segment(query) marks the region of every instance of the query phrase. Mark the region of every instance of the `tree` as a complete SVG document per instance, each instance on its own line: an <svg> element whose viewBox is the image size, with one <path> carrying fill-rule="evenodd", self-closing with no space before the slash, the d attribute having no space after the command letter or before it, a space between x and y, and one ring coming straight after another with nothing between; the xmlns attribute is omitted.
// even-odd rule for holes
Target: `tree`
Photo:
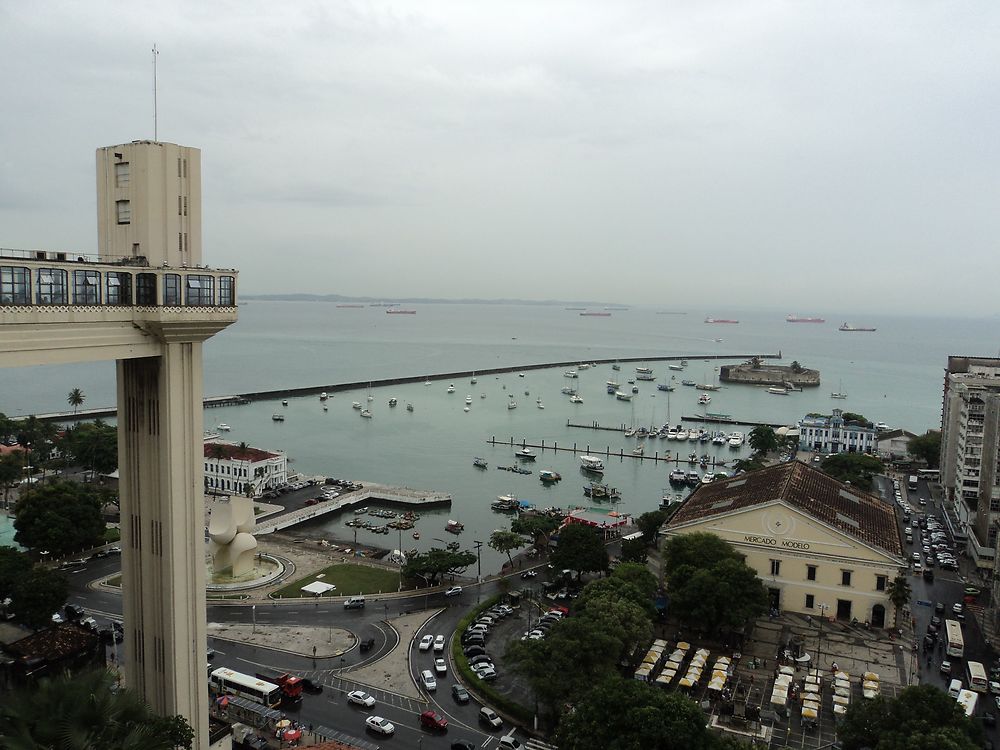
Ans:
<svg viewBox="0 0 1000 750"><path fill-rule="evenodd" d="M114 471L118 464L117 439L117 429L99 420L89 423L82 423L67 432L61 441L67 453L71 453L79 464L92 472L106 474Z"/></svg>
<svg viewBox="0 0 1000 750"><path fill-rule="evenodd" d="M820 465L822 471L842 482L849 482L854 486L864 490L870 489L872 485L872 478L883 471L883 464L878 458L860 453L838 453L824 459Z"/></svg>
<svg viewBox="0 0 1000 750"><path fill-rule="evenodd" d="M438 548L433 548L427 552L411 556L403 567L402 572L405 578L422 578L428 586L436 586L441 577L458 575L477 560L476 554L469 551L454 551Z"/></svg>
<svg viewBox="0 0 1000 750"><path fill-rule="evenodd" d="M791 362L790 368L793 373L799 374L803 372L803 368L799 362L796 360Z"/></svg>
<svg viewBox="0 0 1000 750"><path fill-rule="evenodd" d="M118 748L122 750L173 750L177 748L191 748L194 734L186 720L181 716L159 717L129 689L115 689L113 675L106 670L97 669L75 674L66 673L53 678L44 678L38 682L6 696L0 710L0 744L12 748L49 748L53 750L76 750L80 748Z"/></svg>
<svg viewBox="0 0 1000 750"><path fill-rule="evenodd" d="M779 447L779 442L776 434L773 428L763 425L759 425L752 430L748 437L748 443L756 455L764 456L768 453L777 451Z"/></svg>
<svg viewBox="0 0 1000 750"><path fill-rule="evenodd" d="M841 416L845 422L854 422L867 425L871 423L862 414L850 412L842 412Z"/></svg>
<svg viewBox="0 0 1000 750"><path fill-rule="evenodd" d="M747 473L764 468L764 463L757 454L753 454L750 458L744 459L738 459L733 462L734 475L741 473Z"/></svg>
<svg viewBox="0 0 1000 750"><path fill-rule="evenodd" d="M524 537L511 531L499 530L495 530L491 534L487 543L489 547L499 552L507 554L509 565L513 566L511 555L512 551L524 546L527 542Z"/></svg>
<svg viewBox="0 0 1000 750"><path fill-rule="evenodd" d="M897 624L900 612L909 602L911 598L911 587L905 575L899 574L895 579L888 584L886 592L890 600L895 607Z"/></svg>
<svg viewBox="0 0 1000 750"><path fill-rule="evenodd" d="M656 594L658 587L656 578L643 564L629 563L622 563L615 568L611 575L611 580L621 580L629 583L637 589L646 601L651 600ZM593 582L593 585L600 582Z"/></svg>
<svg viewBox="0 0 1000 750"><path fill-rule="evenodd" d="M84 403L86 397L80 388L74 388L68 393L67 402L74 408L74 414L76 414L78 407Z"/></svg>
<svg viewBox="0 0 1000 750"><path fill-rule="evenodd" d="M534 545L539 552L547 551L551 535L561 526L562 519L546 515L533 515L531 516L520 516L511 523L511 531L528 537L534 540Z"/></svg>
<svg viewBox="0 0 1000 750"><path fill-rule="evenodd" d="M0 551L0 602L13 595L17 582L26 577L32 567L32 561L27 554L9 546L1 546Z"/></svg>
<svg viewBox="0 0 1000 750"><path fill-rule="evenodd" d="M555 568L576 570L578 579L582 573L604 571L608 570L608 557L606 549L598 531L593 527L577 523L567 524L560 532L558 544L552 556L552 563Z"/></svg>
<svg viewBox="0 0 1000 750"><path fill-rule="evenodd" d="M636 563L644 565L646 563L648 554L648 548L644 538L639 538L635 539L627 539L622 541L621 547L620 560L624 563Z"/></svg>
<svg viewBox="0 0 1000 750"><path fill-rule="evenodd" d="M14 454L5 454L0 457L0 486L3 490L3 496L4 506L6 507L8 503L9 491L22 478L23 468L22 460Z"/></svg>
<svg viewBox="0 0 1000 750"><path fill-rule="evenodd" d="M741 559L733 547L719 536L705 532L676 535L669 538L664 547L662 555L664 568L670 576L681 566L690 566L696 568L708 568L720 560L729 559L739 560Z"/></svg>
<svg viewBox="0 0 1000 750"><path fill-rule="evenodd" d="M22 496L15 509L15 542L32 549L47 549L56 557L91 547L102 543L105 526L101 516L101 502L98 492L92 487L73 482L63 481L55 483L35 486Z"/></svg>
<svg viewBox="0 0 1000 750"><path fill-rule="evenodd" d="M23 577L16 582L12 594L17 621L35 630L51 625L51 616L61 608L66 601L68 586L65 576L61 572L37 564Z"/></svg>
<svg viewBox="0 0 1000 750"><path fill-rule="evenodd" d="M936 430L930 430L922 435L911 438L908 444L908 452L911 456L924 460L929 468L937 468L939 464L941 441L941 432Z"/></svg>
<svg viewBox="0 0 1000 750"><path fill-rule="evenodd" d="M594 748L613 748L617 750L707 750L719 747L717 739L707 728L704 713L694 701L676 692L667 692L635 680L625 680L613 675L607 675L585 693L575 705L575 710L564 714L557 729L556 740L561 750L590 750Z"/></svg>
<svg viewBox="0 0 1000 750"><path fill-rule="evenodd" d="M668 514L659 510L646 512L640 515L636 520L636 524L638 528L642 533L644 543L648 546L655 546L658 533L663 524L666 520Z"/></svg>
<svg viewBox="0 0 1000 750"><path fill-rule="evenodd" d="M905 688L896 699L877 698L872 701L862 701L851 704L837 734L845 750L860 750L867 747L873 750L895 750L899 749L936 750L942 748L953 750L972 750L980 746L982 739L981 726L967 718L958 703L945 692L933 685L924 684Z"/></svg>

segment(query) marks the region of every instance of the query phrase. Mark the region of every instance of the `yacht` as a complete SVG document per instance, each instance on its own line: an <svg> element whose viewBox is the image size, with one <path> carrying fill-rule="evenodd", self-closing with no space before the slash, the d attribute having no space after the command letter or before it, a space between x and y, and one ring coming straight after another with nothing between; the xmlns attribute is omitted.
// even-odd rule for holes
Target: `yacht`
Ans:
<svg viewBox="0 0 1000 750"><path fill-rule="evenodd" d="M668 369L675 371L681 371L684 369L682 365L676 364L668 364Z"/></svg>
<svg viewBox="0 0 1000 750"><path fill-rule="evenodd" d="M324 401L328 399L328 395L327 392L322 392L319 396L320 401Z"/></svg>
<svg viewBox="0 0 1000 750"><path fill-rule="evenodd" d="M361 410L362 406L360 402L356 401L352 402L352 408L357 410Z"/></svg>
<svg viewBox="0 0 1000 750"><path fill-rule="evenodd" d="M564 372L564 377L570 378L573 379L578 378L578 374L576 370L571 370Z"/></svg>
<svg viewBox="0 0 1000 750"><path fill-rule="evenodd" d="M697 486L701 481L701 475L696 471L693 470L686 473L686 483L692 486Z"/></svg>
<svg viewBox="0 0 1000 750"><path fill-rule="evenodd" d="M466 396L465 401L466 404L471 404L473 399L472 398L471 394Z"/></svg>
<svg viewBox="0 0 1000 750"><path fill-rule="evenodd" d="M572 403L583 403L583 399L579 395L575 394L570 397L569 401Z"/></svg>
<svg viewBox="0 0 1000 750"><path fill-rule="evenodd" d="M580 455L581 468L585 470L596 473L604 473L604 465L603 460L596 456L588 455Z"/></svg>
<svg viewBox="0 0 1000 750"><path fill-rule="evenodd" d="M513 454L518 458L533 461L536 459L536 454L529 448L525 447L517 451Z"/></svg>
<svg viewBox="0 0 1000 750"><path fill-rule="evenodd" d="M432 385L431 379L430 381L429 379L424 382L425 387L426 386L428 386Z"/></svg>
<svg viewBox="0 0 1000 750"><path fill-rule="evenodd" d="M369 419L372 418L372 412L368 409L366 408L361 410L360 415L363 418Z"/></svg>
<svg viewBox="0 0 1000 750"><path fill-rule="evenodd" d="M671 471L668 478L671 484L684 484L686 481L686 474L684 470L680 469L676 469Z"/></svg>
<svg viewBox="0 0 1000 750"><path fill-rule="evenodd" d="M720 432L716 432L712 437L711 442L715 445L725 445L727 441L726 433Z"/></svg>
<svg viewBox="0 0 1000 750"><path fill-rule="evenodd" d="M398 402L396 398L395 397L391 397L388 402L389 407L393 407L397 406Z"/></svg>
<svg viewBox="0 0 1000 750"><path fill-rule="evenodd" d="M453 393L455 392L455 388L454 384L449 384L447 391L449 393Z"/></svg>
<svg viewBox="0 0 1000 750"><path fill-rule="evenodd" d="M772 386L767 389L768 393L776 395L788 395L788 389L784 387Z"/></svg>
<svg viewBox="0 0 1000 750"><path fill-rule="evenodd" d="M743 433L739 432L733 432L729 437L728 441L728 445L732 448L737 448L742 447L745 441L745 437Z"/></svg>
<svg viewBox="0 0 1000 750"><path fill-rule="evenodd" d="M227 432L231 430L231 428L228 424L224 423L222 423L217 426L217 430L223 432Z"/></svg>

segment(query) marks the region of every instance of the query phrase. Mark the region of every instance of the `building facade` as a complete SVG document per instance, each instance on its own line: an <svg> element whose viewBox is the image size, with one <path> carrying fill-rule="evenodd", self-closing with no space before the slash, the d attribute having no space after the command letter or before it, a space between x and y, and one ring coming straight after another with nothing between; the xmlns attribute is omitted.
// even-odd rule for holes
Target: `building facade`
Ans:
<svg viewBox="0 0 1000 750"><path fill-rule="evenodd" d="M945 374L943 393L940 465L940 480L949 512L967 523L967 551L979 568L992 569L996 566L997 525L1000 520L1000 380L1000 359L957 356L950 356Z"/></svg>
<svg viewBox="0 0 1000 750"><path fill-rule="evenodd" d="M894 508L879 498L842 483L802 462L792 461L698 487L661 531L667 537L696 532L713 533L731 544L764 583L773 609L849 621L869 622L876 627L892 627L896 613L888 593L890 582L908 570Z"/></svg>
<svg viewBox="0 0 1000 750"><path fill-rule="evenodd" d="M877 452L881 458L892 461L903 461L909 458L909 441L917 435L902 429L894 429L886 432L879 432L877 440Z"/></svg>
<svg viewBox="0 0 1000 750"><path fill-rule="evenodd" d="M812 450L823 453L830 454L847 452L852 453L874 453L877 449L877 430L871 424L844 420L842 410L835 408L831 416L815 415L808 415L799 422L799 450Z"/></svg>
<svg viewBox="0 0 1000 750"><path fill-rule="evenodd" d="M237 444L217 439L207 439L204 444L205 489L216 494L234 494L258 497L265 491L287 484L287 457L282 451L272 452L250 447L242 447Z"/></svg>

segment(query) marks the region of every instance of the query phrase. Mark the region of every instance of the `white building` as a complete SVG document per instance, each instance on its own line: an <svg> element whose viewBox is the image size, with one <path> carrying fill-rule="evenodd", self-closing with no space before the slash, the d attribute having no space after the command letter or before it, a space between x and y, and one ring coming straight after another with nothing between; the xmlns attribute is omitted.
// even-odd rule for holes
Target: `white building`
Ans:
<svg viewBox="0 0 1000 750"><path fill-rule="evenodd" d="M813 450L827 454L844 453L874 453L877 448L877 430L869 423L844 421L842 409L834 409L831 416L817 415L808 415L799 422L799 450Z"/></svg>
<svg viewBox="0 0 1000 750"><path fill-rule="evenodd" d="M281 486L287 483L287 456L282 452L272 452L215 439L207 439L204 444L204 473L206 490L220 493L246 495L250 493L254 497L259 497L263 491Z"/></svg>
<svg viewBox="0 0 1000 750"><path fill-rule="evenodd" d="M902 429L894 429L886 432L879 432L877 440L877 448L879 456L890 460L902 460L909 458L909 443L912 438L917 437L915 434Z"/></svg>

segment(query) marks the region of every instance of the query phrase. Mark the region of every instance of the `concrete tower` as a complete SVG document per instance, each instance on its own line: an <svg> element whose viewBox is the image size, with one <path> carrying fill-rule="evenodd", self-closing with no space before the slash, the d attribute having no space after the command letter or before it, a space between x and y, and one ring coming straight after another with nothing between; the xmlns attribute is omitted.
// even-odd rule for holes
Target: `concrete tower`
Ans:
<svg viewBox="0 0 1000 750"><path fill-rule="evenodd" d="M201 232L200 151L168 143L139 141L97 150L97 196L99 252L97 258L40 251L0 251L0 361L11 366L117 359L118 420L124 611L127 645L126 680L158 713L184 715L196 732L196 747L208 747L208 697L205 670L205 569L203 489L202 342L236 320L236 272L202 266Z"/></svg>

